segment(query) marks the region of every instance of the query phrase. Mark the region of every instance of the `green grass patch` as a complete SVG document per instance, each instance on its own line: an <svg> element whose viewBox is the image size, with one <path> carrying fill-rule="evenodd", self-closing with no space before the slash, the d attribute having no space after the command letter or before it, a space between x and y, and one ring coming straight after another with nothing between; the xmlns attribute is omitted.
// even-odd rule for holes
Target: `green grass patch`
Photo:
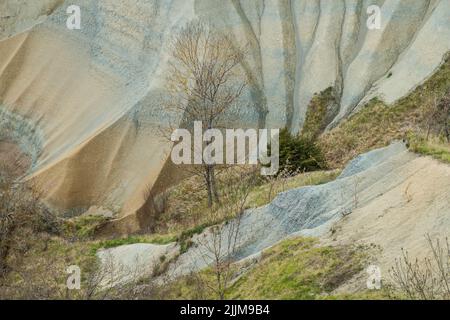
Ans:
<svg viewBox="0 0 450 320"><path fill-rule="evenodd" d="M366 257L366 249L359 247L342 246L338 247L326 246L319 246L317 240L310 238L297 238L286 240L263 252L262 260L234 283L227 291L226 299L273 299L277 300L286 299L325 299L330 292L362 270ZM197 275L190 275L183 277L172 283L166 289L165 294L167 299L212 299L217 298L212 291L207 289L214 286L214 275L210 267ZM328 297L333 300L333 295Z"/></svg>
<svg viewBox="0 0 450 320"><path fill-rule="evenodd" d="M155 234L156 235L134 235L122 238L111 239L107 240L99 241L91 243L91 251L94 255L99 249L106 249L120 246L125 245L140 243L146 243L164 245L173 242L177 241L177 236L172 234L163 235L159 235Z"/></svg>
<svg viewBox="0 0 450 320"><path fill-rule="evenodd" d="M205 228L206 228L210 225L207 224L202 224L195 227L182 232L178 238L177 239L178 242L180 246L180 254L187 252L190 247L191 247L193 243L191 239L195 234L199 234L203 232Z"/></svg>
<svg viewBox="0 0 450 320"><path fill-rule="evenodd" d="M435 137L430 138L428 140L424 137L416 135L411 135L409 139L410 145L410 150L416 153L433 157L433 158L445 163L450 164L450 145L442 140Z"/></svg>
<svg viewBox="0 0 450 320"><path fill-rule="evenodd" d="M190 229L184 231L179 234L166 234L132 235L125 237L92 242L91 243L91 254L95 254L99 249L105 249L112 248L120 246L141 243L146 243L162 245L168 244L174 242L178 242L180 246L180 253L184 253L188 250L192 243L191 238L196 234L202 233L205 228L210 226L206 224L202 224Z"/></svg>
<svg viewBox="0 0 450 320"><path fill-rule="evenodd" d="M73 242L57 237L48 238L43 235L39 235L41 237L21 258L21 263L14 268L6 277L0 280L0 299L76 299L85 298L79 290L68 291L66 287L66 283L68 275L66 271L69 266L74 265L79 266L82 271L81 275L82 287L85 288L88 275L98 267L98 258L89 253L89 242L77 241Z"/></svg>
<svg viewBox="0 0 450 320"><path fill-rule="evenodd" d="M316 171L307 173L299 174L295 176L283 179L278 181L274 181L272 186L268 183L258 186L249 194L248 203L248 207L254 208L266 205L279 193L284 191L309 185L319 185L335 180L340 173L340 170L332 170L330 171Z"/></svg>
<svg viewBox="0 0 450 320"><path fill-rule="evenodd" d="M323 297L324 300L390 300L394 299L396 300L403 299L397 295L393 295L393 293L389 290L383 288L379 290L366 290L361 292L353 293L338 294L326 296Z"/></svg>
<svg viewBox="0 0 450 320"><path fill-rule="evenodd" d="M305 122L302 129L302 136L303 136L309 139L316 139L325 129L329 123L332 118L333 111L333 107L337 105L334 89L330 87L325 90L319 93L314 95L308 107L306 115Z"/></svg>
<svg viewBox="0 0 450 320"><path fill-rule="evenodd" d="M325 246L318 246L317 240L309 238L297 238L284 241L263 253L263 259L261 263L241 278L229 291L229 297L233 299L281 299L286 300L318 299L335 289L358 273L363 270L364 252L362 248L346 246L337 247Z"/></svg>
<svg viewBox="0 0 450 320"><path fill-rule="evenodd" d="M65 221L64 228L64 235L67 237L74 237L80 240L85 240L92 239L99 227L108 221L108 219L102 216L94 216L88 215L90 216L81 216L74 218Z"/></svg>

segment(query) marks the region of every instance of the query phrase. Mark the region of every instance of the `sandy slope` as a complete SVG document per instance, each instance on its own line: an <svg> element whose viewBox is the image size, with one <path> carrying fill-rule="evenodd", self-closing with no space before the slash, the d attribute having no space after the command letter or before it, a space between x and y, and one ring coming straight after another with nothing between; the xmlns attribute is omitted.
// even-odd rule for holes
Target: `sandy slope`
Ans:
<svg viewBox="0 0 450 320"><path fill-rule="evenodd" d="M350 215L338 222L334 227L336 231L332 236L330 232L325 235L326 242L333 244L348 243L372 243L381 247L382 251L377 262L385 273L393 265L395 258L401 257L401 248L406 249L412 257L422 258L430 254L425 236L429 234L431 238L443 240L450 235L450 166L438 162L428 157L420 157L410 162L399 172L392 173L392 180L398 175L405 175L406 179L400 183L387 190L367 204L357 209Z"/></svg>
<svg viewBox="0 0 450 320"><path fill-rule="evenodd" d="M147 189L151 188L166 160L169 144L158 132L164 116L156 103L159 93L160 65L164 65L164 43L170 35L173 26L190 17L185 1L166 2L155 7L151 3L139 0L123 3L105 0L100 2L94 1L76 1L82 8L83 26L81 30L68 30L65 25L67 16L65 10L69 2L64 2L45 19L41 19L30 29L16 35L10 35L0 42L0 109L19 116L11 122L27 121L36 125L40 143L38 159L34 163L26 179L45 189L49 203L63 212L82 212L95 205L107 208L121 215L133 213L141 206ZM17 24L17 29L9 23L4 26L8 30L22 31L20 18L29 25L33 9L39 18L46 9L36 4L28 9L18 10L19 2L7 1L9 9ZM127 226L125 232L140 229L136 221ZM22 128L21 123L13 123L9 127ZM26 136L18 128L17 136Z"/></svg>

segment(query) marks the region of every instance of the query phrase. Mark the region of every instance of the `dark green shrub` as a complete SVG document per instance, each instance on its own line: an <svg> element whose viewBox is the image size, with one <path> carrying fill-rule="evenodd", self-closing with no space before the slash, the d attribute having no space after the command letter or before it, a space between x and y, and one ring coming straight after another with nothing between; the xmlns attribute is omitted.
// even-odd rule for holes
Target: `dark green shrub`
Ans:
<svg viewBox="0 0 450 320"><path fill-rule="evenodd" d="M280 166L279 173L281 172L291 174L299 172L305 172L319 170L326 168L324 157L320 148L314 140L301 135L293 135L286 129L281 129L279 138L280 152L280 157L279 162Z"/></svg>

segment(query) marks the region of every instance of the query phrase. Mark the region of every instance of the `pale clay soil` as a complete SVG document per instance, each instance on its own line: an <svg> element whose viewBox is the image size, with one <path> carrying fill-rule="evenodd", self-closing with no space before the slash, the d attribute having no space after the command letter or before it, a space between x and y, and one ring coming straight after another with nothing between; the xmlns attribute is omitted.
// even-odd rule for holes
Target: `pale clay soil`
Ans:
<svg viewBox="0 0 450 320"><path fill-rule="evenodd" d="M418 157L406 165L413 172L406 180L355 211L335 224L334 228L336 231L333 235L329 232L323 236L323 244L339 245L344 244L375 244L379 249L373 251L374 256L370 262L380 267L383 279L390 280L389 269L394 266L396 258L400 258L402 254L402 248L407 250L412 259L430 256L431 252L426 237L428 233L433 240L443 240L450 235L450 166L446 165L428 157ZM365 271L342 287L339 291L353 291L365 288L367 276Z"/></svg>

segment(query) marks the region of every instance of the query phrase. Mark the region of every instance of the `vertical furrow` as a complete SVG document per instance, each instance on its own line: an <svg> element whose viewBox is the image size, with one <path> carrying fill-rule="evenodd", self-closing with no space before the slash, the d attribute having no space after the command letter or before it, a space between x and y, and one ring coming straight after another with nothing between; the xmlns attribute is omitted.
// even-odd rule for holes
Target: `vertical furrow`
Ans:
<svg viewBox="0 0 450 320"><path fill-rule="evenodd" d="M285 73L284 78L286 94L286 127L291 129L292 123L292 117L294 109L294 92L296 76L295 72L297 60L296 35L295 21L294 20L292 6L292 0L279 0L278 4L279 6L280 14L282 18L281 22L282 26L283 54L283 60Z"/></svg>
<svg viewBox="0 0 450 320"><path fill-rule="evenodd" d="M335 41L335 47L337 60L336 67L336 79L334 87L334 93L335 100L338 105L337 106L333 106L333 110L328 110L331 114L327 119L334 118L338 110L341 97L342 97L344 81L344 70L342 52L342 45L344 26L347 16L348 12L349 12L346 4L344 0L341 1L344 7L344 13L341 19L339 27L339 34Z"/></svg>
<svg viewBox="0 0 450 320"><path fill-rule="evenodd" d="M251 53L254 61L256 70L252 71L250 67L247 63L243 63L243 67L247 75L251 89L251 94L255 102L258 113L258 127L264 127L266 123L266 119L268 111L267 106L267 100L265 95L264 82L264 76L263 72L261 50L260 43L252 26L241 5L240 0L231 0L232 3L243 25L245 35L248 43L251 49Z"/></svg>

